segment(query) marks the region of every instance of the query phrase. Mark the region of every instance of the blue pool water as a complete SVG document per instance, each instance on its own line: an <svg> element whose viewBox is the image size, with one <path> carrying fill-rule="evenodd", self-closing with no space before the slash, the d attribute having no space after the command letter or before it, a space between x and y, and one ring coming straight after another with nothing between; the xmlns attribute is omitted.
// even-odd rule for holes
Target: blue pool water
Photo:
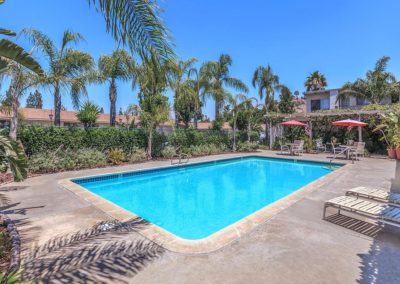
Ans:
<svg viewBox="0 0 400 284"><path fill-rule="evenodd" d="M331 172L326 164L288 160L257 157L247 157L185 166L165 168L147 171L142 171L99 177L73 180L90 191L147 220L152 223L157 225L181 238L194 240L204 238L272 203L292 193L307 184Z"/></svg>

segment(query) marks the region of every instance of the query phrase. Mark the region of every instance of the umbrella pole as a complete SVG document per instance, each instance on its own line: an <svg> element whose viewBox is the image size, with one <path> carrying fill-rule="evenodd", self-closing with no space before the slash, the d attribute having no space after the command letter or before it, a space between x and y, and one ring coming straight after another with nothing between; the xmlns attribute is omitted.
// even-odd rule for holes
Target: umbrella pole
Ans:
<svg viewBox="0 0 400 284"><path fill-rule="evenodd" d="M359 125L358 130L358 141L361 142L362 142L362 129Z"/></svg>

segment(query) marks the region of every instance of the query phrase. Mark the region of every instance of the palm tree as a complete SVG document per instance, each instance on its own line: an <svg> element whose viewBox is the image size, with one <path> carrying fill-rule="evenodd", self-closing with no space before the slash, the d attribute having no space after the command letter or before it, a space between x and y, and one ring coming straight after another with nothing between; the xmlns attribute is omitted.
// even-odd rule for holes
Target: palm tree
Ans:
<svg viewBox="0 0 400 284"><path fill-rule="evenodd" d="M109 84L110 115L110 125L115 127L116 115L117 86L117 80L126 81L134 77L135 68L135 64L132 57L125 50L117 49L110 55L101 56L99 60L98 65L100 76L100 81L103 82L107 81Z"/></svg>
<svg viewBox="0 0 400 284"><path fill-rule="evenodd" d="M4 135L0 134L0 172L6 172L10 168L13 175L15 181L20 181L24 180L27 176L27 168L28 170L27 159L24 150L20 143L13 141Z"/></svg>
<svg viewBox="0 0 400 284"><path fill-rule="evenodd" d="M148 160L152 158L152 149L153 133L157 126L158 125L168 120L169 116L169 109L168 98L163 95L168 85L167 75L168 69L168 65L164 63L160 63L156 57L153 57L144 61L142 65L138 67L137 77L134 83L139 85L139 106L136 107L137 113L132 114L140 116L140 124L145 129L148 140L146 151Z"/></svg>
<svg viewBox="0 0 400 284"><path fill-rule="evenodd" d="M204 72L200 72L197 68L192 68L189 75L190 79L189 80L189 84L191 87L195 96L195 101L197 102L196 107L194 119L194 125L197 130L198 126L198 119L201 118L202 114L202 106L205 105L206 100L206 96L210 89L210 85L209 77Z"/></svg>
<svg viewBox="0 0 400 284"><path fill-rule="evenodd" d="M185 124L187 125L192 115L189 113L188 115L179 110L185 110L188 105L196 107L197 103L197 99L196 95L189 82L189 78L193 68L193 64L197 61L194 57L184 61L181 60L177 62L173 60L168 62L168 78L169 84L171 88L174 92L174 102L175 120L176 128L179 128L179 123L185 115L186 120Z"/></svg>
<svg viewBox="0 0 400 284"><path fill-rule="evenodd" d="M11 41L6 39L0 39L0 74L6 71L7 67L11 62L19 64L32 71L38 74L42 74L43 71L40 65L31 55L31 54L26 52L22 47ZM16 33L7 29L0 28L0 35L12 36L16 36ZM0 0L0 5L4 4L5 0Z"/></svg>
<svg viewBox="0 0 400 284"><path fill-rule="evenodd" d="M308 76L304 84L308 93L308 91L312 91L323 90L327 85L327 81L325 76L318 71L315 71Z"/></svg>
<svg viewBox="0 0 400 284"><path fill-rule="evenodd" d="M247 133L247 141L251 143L251 138L252 126L258 124L260 120L258 118L256 122L254 119L256 114L260 107L264 107L264 105L263 104L259 104L257 99L255 97L251 97L242 103L240 111L242 111L243 112L247 122L247 127L246 125Z"/></svg>
<svg viewBox="0 0 400 284"><path fill-rule="evenodd" d="M400 85L397 81L393 73L386 71L387 67L390 57L384 56L377 61L374 69L367 71L365 79L358 78L354 83L349 82L344 85L339 92L337 99L338 101L344 99L350 95L354 96L358 98L364 99L374 104L378 104L384 99L390 97L394 98L395 96L398 97L400 93Z"/></svg>
<svg viewBox="0 0 400 284"><path fill-rule="evenodd" d="M230 88L244 93L248 93L248 87L240 80L236 78L230 76L230 71L229 69L232 64L232 60L230 56L225 54L221 54L218 61L209 61L203 65L200 72L204 74L208 79L210 83L210 87L207 93L215 100L215 121L217 122L221 119L220 112L223 107L224 102L228 97L226 88Z"/></svg>
<svg viewBox="0 0 400 284"><path fill-rule="evenodd" d="M267 114L272 101L274 100L274 96L275 92L279 89L280 85L279 84L279 76L275 75L270 65L266 67L260 66L255 70L252 81L253 88L258 88L258 93L261 100L264 98L264 107ZM268 123L268 115L265 124L265 132L267 135Z"/></svg>
<svg viewBox="0 0 400 284"><path fill-rule="evenodd" d="M42 83L52 88L54 96L54 125L59 126L61 121L60 116L62 103L61 99L64 92L69 92L71 96L74 107L79 108L81 95L87 96L86 84L91 81L95 81L94 70L94 62L90 54L78 51L69 46L77 43L84 38L80 34L66 30L63 35L60 48L57 48L54 42L48 37L37 30L25 29L24 32L43 53L48 61L48 69L44 76Z"/></svg>
<svg viewBox="0 0 400 284"><path fill-rule="evenodd" d="M96 105L90 101L86 101L82 106L80 110L76 115L76 116L81 123L83 123L85 129L93 127L95 125L100 114L100 108Z"/></svg>
<svg viewBox="0 0 400 284"><path fill-rule="evenodd" d="M9 96L7 104L1 106L2 111L9 114L11 118L10 121L10 131L9 135L11 139L15 141L17 139L18 117L18 108L20 104L19 100L25 93L29 88L39 83L39 77L34 73L28 69L14 61L10 61L5 69L4 73L12 79L9 86Z"/></svg>

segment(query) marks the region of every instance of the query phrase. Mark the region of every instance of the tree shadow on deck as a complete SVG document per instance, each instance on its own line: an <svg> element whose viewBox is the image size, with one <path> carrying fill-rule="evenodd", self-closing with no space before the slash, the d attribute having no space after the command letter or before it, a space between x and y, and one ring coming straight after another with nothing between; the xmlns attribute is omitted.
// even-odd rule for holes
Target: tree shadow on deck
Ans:
<svg viewBox="0 0 400 284"><path fill-rule="evenodd" d="M68 283L103 283L110 282L125 283L147 265L162 255L165 250L161 247L137 234L133 233L138 229L149 224L145 220L137 218L128 222L122 223L114 221L102 222L87 230L80 231L74 234L52 239L43 245L33 249L29 255L23 258L24 280L33 280L37 282L51 283L55 282Z"/></svg>
<svg viewBox="0 0 400 284"><path fill-rule="evenodd" d="M345 215L335 214L328 217L327 221L343 227L373 239L368 252L364 254L358 254L360 261L360 276L356 283L365 284L395 284L399 283L400 275L400 270L398 266L400 258L400 241L398 237L399 232L395 232L392 228L387 228L363 221Z"/></svg>

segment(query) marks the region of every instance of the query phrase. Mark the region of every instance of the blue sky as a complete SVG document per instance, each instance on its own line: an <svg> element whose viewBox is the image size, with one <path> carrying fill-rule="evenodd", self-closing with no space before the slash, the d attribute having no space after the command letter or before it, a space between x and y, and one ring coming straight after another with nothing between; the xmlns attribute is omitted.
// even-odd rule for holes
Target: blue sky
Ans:
<svg viewBox="0 0 400 284"><path fill-rule="evenodd" d="M199 60L199 64L208 60L216 60L222 52L229 54L233 57L232 75L241 79L250 87L250 96L257 96L257 91L251 87L251 78L256 66L270 64L281 80L293 90L304 91L303 82L311 71L319 70L326 75L330 87L339 87L345 82L364 75L367 69L372 68L376 60L383 55L389 55L392 59L388 68L400 78L400 18L397 13L400 9L400 0L337 0L333 1L309 0L250 0L246 1L232 0L165 0L160 3L164 10L163 18L174 38L177 54L184 59L195 57ZM110 53L117 46L112 37L105 32L105 25L102 16L88 7L87 0L56 1L52 0L7 0L5 5L0 6L0 26L19 31L25 27L37 28L47 34L56 41L60 41L63 30L68 29L82 33L87 41L78 45L79 49L89 52L97 59L100 55ZM124 109L128 104L137 102L137 91L132 91L129 83L119 84L117 107ZM108 86L89 86L89 99L100 105L108 112ZM44 90L45 108L52 108L52 95ZM203 111L211 117L213 113L213 104L210 100ZM63 97L63 103L68 109L72 108L69 98ZM4 93L6 86L4 85L0 93ZM21 43L28 47L21 39Z"/></svg>

